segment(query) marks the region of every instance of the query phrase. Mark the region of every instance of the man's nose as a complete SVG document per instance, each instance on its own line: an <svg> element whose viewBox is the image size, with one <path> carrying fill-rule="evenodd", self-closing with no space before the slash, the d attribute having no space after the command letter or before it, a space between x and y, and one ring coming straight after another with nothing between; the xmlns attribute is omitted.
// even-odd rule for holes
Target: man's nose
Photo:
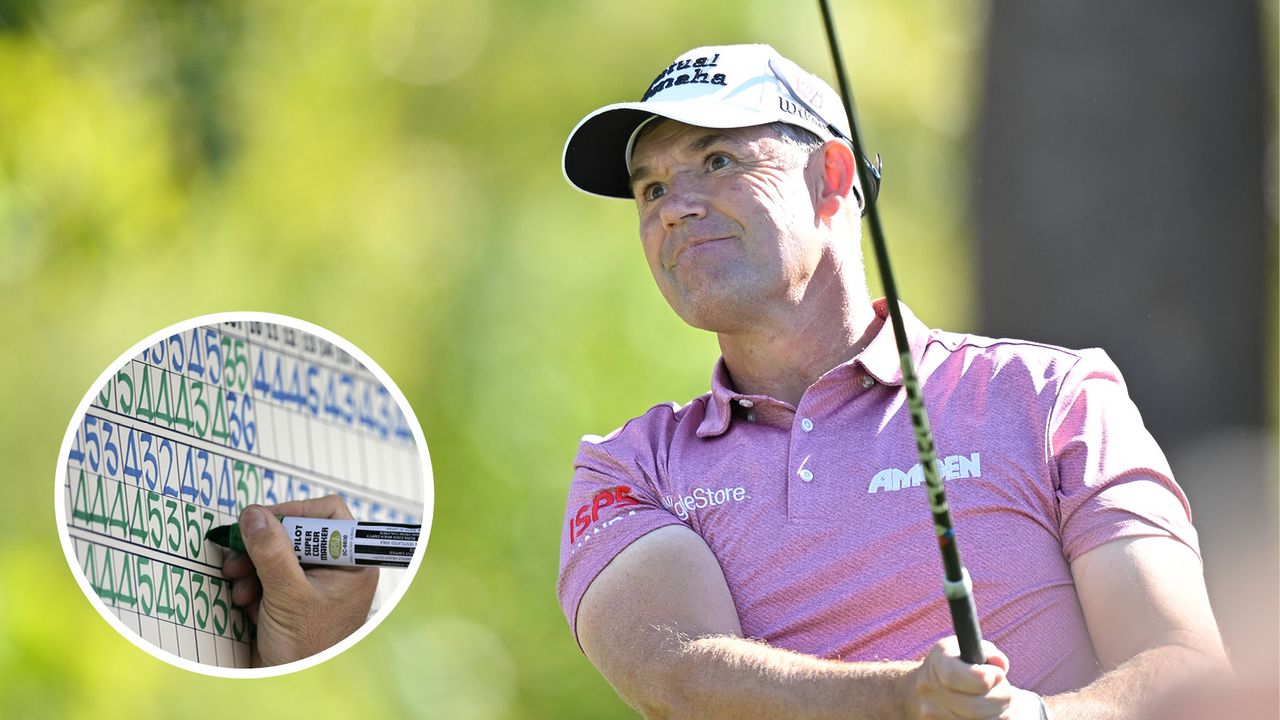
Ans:
<svg viewBox="0 0 1280 720"><path fill-rule="evenodd" d="M700 219L706 216L707 210L704 195L689 183L673 183L668 186L668 193L662 205L661 217L665 227L671 229L688 220Z"/></svg>

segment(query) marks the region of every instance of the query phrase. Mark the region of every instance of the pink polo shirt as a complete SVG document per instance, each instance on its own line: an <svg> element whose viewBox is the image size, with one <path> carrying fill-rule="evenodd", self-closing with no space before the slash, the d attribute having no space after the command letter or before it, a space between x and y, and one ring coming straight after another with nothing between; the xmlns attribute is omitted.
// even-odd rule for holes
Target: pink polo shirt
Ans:
<svg viewBox="0 0 1280 720"><path fill-rule="evenodd" d="M593 579L624 547L655 529L680 522L700 535L720 562L745 635L776 646L826 658L849 660L918 659L937 639L953 633L943 593L941 564L919 467L890 323L885 321L864 353L828 372L807 389L798 406L735 391L722 360L713 372L711 392L682 407L659 404L606 437L586 436L576 459L561 545L558 598L576 636L577 605ZM1173 537L1199 553L1187 501L1129 397L1119 372L1101 349L1076 351L1016 340L999 340L928 329L903 307L904 320L926 400L962 556L970 572L984 636L1010 656L1012 683L1047 695L1082 687L1100 674L1068 565L1083 553L1118 538ZM885 317L885 304L876 302L878 323Z"/></svg>

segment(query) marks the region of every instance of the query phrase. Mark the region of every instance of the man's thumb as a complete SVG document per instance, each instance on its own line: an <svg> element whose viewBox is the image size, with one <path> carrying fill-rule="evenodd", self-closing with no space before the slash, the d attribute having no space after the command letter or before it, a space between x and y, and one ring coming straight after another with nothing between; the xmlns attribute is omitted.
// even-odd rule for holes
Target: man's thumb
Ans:
<svg viewBox="0 0 1280 720"><path fill-rule="evenodd" d="M253 562L265 593L292 592L308 581L292 549L289 538L280 522L265 508L259 505L249 505L241 514L239 520L240 533L247 552Z"/></svg>

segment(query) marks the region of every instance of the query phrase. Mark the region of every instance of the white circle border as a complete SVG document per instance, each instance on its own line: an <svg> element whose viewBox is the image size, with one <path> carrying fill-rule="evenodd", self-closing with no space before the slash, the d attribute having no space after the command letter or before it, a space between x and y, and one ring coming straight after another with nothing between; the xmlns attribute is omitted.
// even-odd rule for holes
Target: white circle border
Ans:
<svg viewBox="0 0 1280 720"><path fill-rule="evenodd" d="M98 612L114 629L140 649L160 660L195 673L230 679L276 677L312 667L335 657L356 644L377 627L397 605L416 576L428 544L434 507L434 482L428 447L420 424L406 398L391 378L372 358L346 339L318 325L289 316L260 311L229 311L198 316L169 326L153 333L134 345L106 368L93 383L73 414L61 446L55 470L55 520L59 537L70 568L82 591ZM404 576L378 611L353 633L329 648L308 657L285 664L260 668L230 668L200 663L171 653L142 638L107 607L84 575L67 529L66 494L67 459L74 436L94 398L110 378L141 352L172 335L202 326L217 325L225 322L259 322L283 325L319 337L342 349L362 364L381 382L397 403L414 436L423 473L422 540Z"/></svg>

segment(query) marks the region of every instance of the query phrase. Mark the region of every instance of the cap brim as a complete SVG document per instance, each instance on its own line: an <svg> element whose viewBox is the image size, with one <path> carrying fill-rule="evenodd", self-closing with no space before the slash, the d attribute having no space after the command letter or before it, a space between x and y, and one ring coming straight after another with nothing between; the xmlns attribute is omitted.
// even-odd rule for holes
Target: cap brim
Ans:
<svg viewBox="0 0 1280 720"><path fill-rule="evenodd" d="M563 152L563 172L569 182L586 193L607 197L628 199L632 198L626 153L631 137L638 127L651 117L658 116L697 126L720 128L745 127L773 122L777 119L755 111L732 107L701 105L685 101L668 103L656 102L634 102L613 104L599 109L583 119L570 134Z"/></svg>
<svg viewBox="0 0 1280 720"><path fill-rule="evenodd" d="M646 120L655 114L642 108L642 103L625 103L605 107L584 118L570 134L563 152L563 172L569 182L584 192L607 197L631 198L629 179L626 167L625 148L633 132Z"/></svg>

